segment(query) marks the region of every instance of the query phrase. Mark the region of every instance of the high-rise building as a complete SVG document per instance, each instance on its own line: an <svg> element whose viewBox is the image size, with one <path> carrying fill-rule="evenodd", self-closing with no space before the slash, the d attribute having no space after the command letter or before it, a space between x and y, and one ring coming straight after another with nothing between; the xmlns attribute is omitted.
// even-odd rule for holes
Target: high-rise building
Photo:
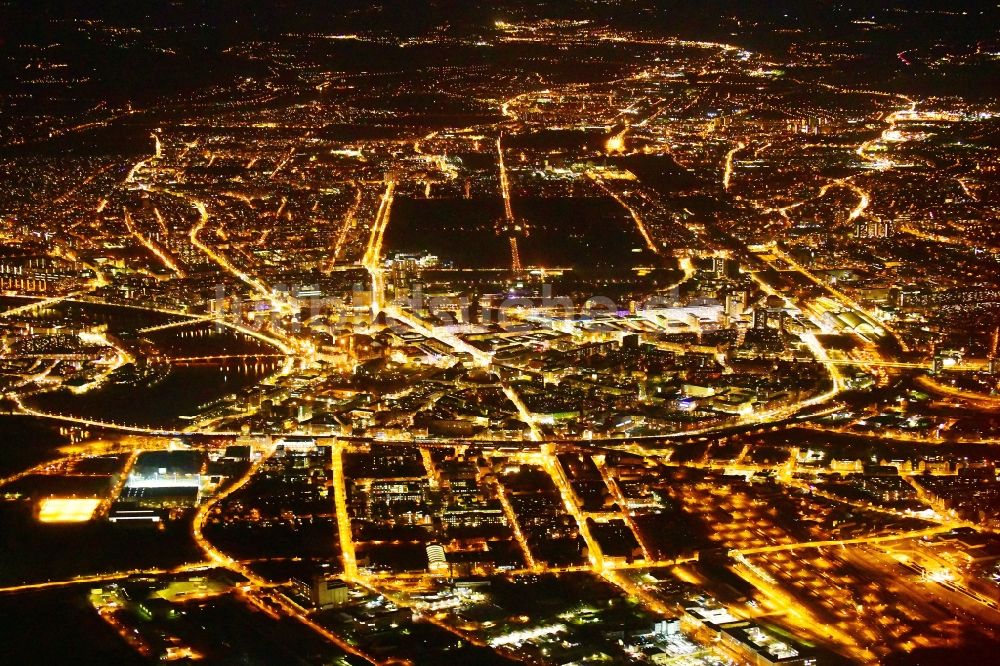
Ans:
<svg viewBox="0 0 1000 666"><path fill-rule="evenodd" d="M426 550L428 561L428 570L432 572L447 570L448 564L444 549L440 544L434 543L426 545Z"/></svg>
<svg viewBox="0 0 1000 666"><path fill-rule="evenodd" d="M318 574L313 577L310 592L310 599L315 607L322 608L326 608L342 606L348 602L349 592L348 586L340 580L335 578L329 578L321 574Z"/></svg>
<svg viewBox="0 0 1000 666"><path fill-rule="evenodd" d="M754 309L753 316L753 327L756 329L762 329L767 328L769 317L768 309L763 307L758 307Z"/></svg>
<svg viewBox="0 0 1000 666"><path fill-rule="evenodd" d="M860 239L883 238L887 238L893 235L894 231L894 225L892 221L874 220L859 218L855 223L854 232L854 236Z"/></svg>

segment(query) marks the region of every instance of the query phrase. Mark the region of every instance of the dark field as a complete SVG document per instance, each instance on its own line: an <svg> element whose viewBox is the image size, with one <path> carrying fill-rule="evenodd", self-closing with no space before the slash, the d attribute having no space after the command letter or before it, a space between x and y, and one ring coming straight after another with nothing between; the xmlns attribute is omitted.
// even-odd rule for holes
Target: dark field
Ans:
<svg viewBox="0 0 1000 666"><path fill-rule="evenodd" d="M637 266L656 266L660 261L647 249L627 212L610 198L514 198L513 205L515 215L527 223L528 234L517 239L522 265L567 268L586 274L610 274L628 271ZM496 222L504 216L500 199L473 200L455 199L400 199L396 200L385 241L388 253L427 251L460 268L503 268L511 265L510 248L506 236L496 233Z"/></svg>

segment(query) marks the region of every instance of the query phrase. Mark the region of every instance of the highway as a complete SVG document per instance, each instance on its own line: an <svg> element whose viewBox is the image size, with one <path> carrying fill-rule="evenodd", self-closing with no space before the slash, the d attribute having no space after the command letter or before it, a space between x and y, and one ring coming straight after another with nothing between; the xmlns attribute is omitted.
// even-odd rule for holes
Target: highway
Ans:
<svg viewBox="0 0 1000 666"><path fill-rule="evenodd" d="M746 144L740 140L734 148L727 152L724 163L722 183L724 191L728 191L730 188L733 172L733 162L736 154L746 148Z"/></svg>
<svg viewBox="0 0 1000 666"><path fill-rule="evenodd" d="M648 249L654 253L662 256L663 252L661 248L654 242L639 213L634 207L630 206L626 200L619 194L610 188L604 181L599 174L588 170L588 177L628 212L635 224Z"/></svg>
<svg viewBox="0 0 1000 666"><path fill-rule="evenodd" d="M868 140L859 145L855 152L861 159L875 164L878 168L887 169L897 165L883 157L873 157L869 155L874 146L891 138L896 131L897 125L902 118L914 114L918 105L918 101L905 95L896 94L896 96L906 101L907 107L894 111L885 116L884 121L888 126L877 139Z"/></svg>
<svg viewBox="0 0 1000 666"><path fill-rule="evenodd" d="M345 241L348 233L356 225L357 219L357 215L362 203L363 195L362 185L355 181L350 182L355 191L355 197L352 204L344 218L340 223L340 229L338 233L328 260L325 266L325 270L330 271L336 267Z"/></svg>
<svg viewBox="0 0 1000 666"><path fill-rule="evenodd" d="M381 257L384 235L389 222L396 184L394 179L389 179L373 224L368 245L361 264L369 273L371 281L371 304L373 317L385 310L385 295L386 287Z"/></svg>
<svg viewBox="0 0 1000 666"><path fill-rule="evenodd" d="M951 531L955 528L951 524L889 535L882 535L844 539L824 540L786 544L745 549L736 549L728 551L731 557L805 549L832 547L863 544L877 544L936 535Z"/></svg>
<svg viewBox="0 0 1000 666"><path fill-rule="evenodd" d="M512 210L510 184L502 144L502 139L499 135L496 140L496 146L501 195L504 206L504 226L511 250L512 272L517 273L521 272L522 267L518 245L518 233L521 229L521 225L515 218Z"/></svg>
<svg viewBox="0 0 1000 666"><path fill-rule="evenodd" d="M173 258L160 246L151 239L141 233L136 227L129 211L126 209L124 212L124 219L127 230L152 254L168 269L173 272L175 277L179 279L186 277L186 273L182 270Z"/></svg>
<svg viewBox="0 0 1000 666"><path fill-rule="evenodd" d="M640 547L645 562L651 562L655 559L641 531L636 524L629 509L627 500L623 494L618 483L605 463L605 456L597 455L592 458L603 479L618 507L622 517L631 530Z"/></svg>
<svg viewBox="0 0 1000 666"><path fill-rule="evenodd" d="M274 301L274 295L269 288L260 281L237 268L223 255L217 252L200 239L200 233L208 223L210 218L207 207L204 203L198 200L189 200L199 213L199 221L189 230L189 241L225 271L231 274L260 294Z"/></svg>
<svg viewBox="0 0 1000 666"><path fill-rule="evenodd" d="M96 583L102 583L120 581L136 576L144 576L167 575L207 569L211 567L210 562L199 562L187 564L171 569L139 569L73 577L68 579L0 587L0 594L12 594L79 585L92 585Z"/></svg>
<svg viewBox="0 0 1000 666"><path fill-rule="evenodd" d="M596 571L603 571L607 566L600 545L591 533L585 513L579 504L567 478L563 467L555 455L551 444L543 444L541 448L542 466L549 475L559 491L566 509L576 522L581 536L587 547L589 559Z"/></svg>
<svg viewBox="0 0 1000 666"><path fill-rule="evenodd" d="M344 446L343 442L338 442L332 452L332 481L334 492L335 512L337 519L339 546L344 571L343 575L345 580L352 581L358 580L359 574L355 553L352 530L352 523L347 506L347 500L346 483L343 468L343 460Z"/></svg>
<svg viewBox="0 0 1000 666"><path fill-rule="evenodd" d="M64 295L50 297L27 303L28 304L13 307L6 310L0 311L0 317L7 317L16 316L53 306L61 302L75 299L89 292L89 290L82 290L68 293ZM34 298L29 296L25 298Z"/></svg>
<svg viewBox="0 0 1000 666"><path fill-rule="evenodd" d="M542 571L542 566L535 559L512 506L503 486L494 478L495 483L497 490L497 496L502 508L508 524L511 528L515 539L524 557L526 565L531 572L536 573Z"/></svg>
<svg viewBox="0 0 1000 666"><path fill-rule="evenodd" d="M1000 408L1000 396L984 394L960 389L945 385L928 376L917 377L917 383L924 389L932 393L962 400L986 411L994 411Z"/></svg>
<svg viewBox="0 0 1000 666"><path fill-rule="evenodd" d="M504 393L507 397L515 406L517 410L521 421L527 424L529 428L529 433L531 441L539 441L543 438L538 425L537 420L527 407L514 387L508 382L503 382L501 386Z"/></svg>

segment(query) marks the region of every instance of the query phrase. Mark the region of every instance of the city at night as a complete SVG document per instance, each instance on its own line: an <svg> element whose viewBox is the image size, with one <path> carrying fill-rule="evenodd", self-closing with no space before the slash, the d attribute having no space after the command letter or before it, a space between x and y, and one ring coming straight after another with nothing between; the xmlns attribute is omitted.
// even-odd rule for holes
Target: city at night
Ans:
<svg viewBox="0 0 1000 666"><path fill-rule="evenodd" d="M1000 662L1000 4L978 0L133 0L0 0L0 665L481 666L959 666Z"/></svg>

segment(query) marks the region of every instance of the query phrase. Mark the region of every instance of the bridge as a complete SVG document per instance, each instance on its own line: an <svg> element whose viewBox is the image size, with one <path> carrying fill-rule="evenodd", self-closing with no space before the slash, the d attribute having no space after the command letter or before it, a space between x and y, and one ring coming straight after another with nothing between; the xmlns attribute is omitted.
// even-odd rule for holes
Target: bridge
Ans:
<svg viewBox="0 0 1000 666"><path fill-rule="evenodd" d="M174 364L183 365L213 365L215 364L226 365L225 361L238 361L261 360L283 359L287 357L285 354L263 353L261 354L227 354L200 356L178 357L153 357L153 358Z"/></svg>
<svg viewBox="0 0 1000 666"><path fill-rule="evenodd" d="M143 334L179 327L187 326L192 324L204 322L206 320L199 318L192 318L183 320L169 322L162 324L149 326L136 331L136 333Z"/></svg>

